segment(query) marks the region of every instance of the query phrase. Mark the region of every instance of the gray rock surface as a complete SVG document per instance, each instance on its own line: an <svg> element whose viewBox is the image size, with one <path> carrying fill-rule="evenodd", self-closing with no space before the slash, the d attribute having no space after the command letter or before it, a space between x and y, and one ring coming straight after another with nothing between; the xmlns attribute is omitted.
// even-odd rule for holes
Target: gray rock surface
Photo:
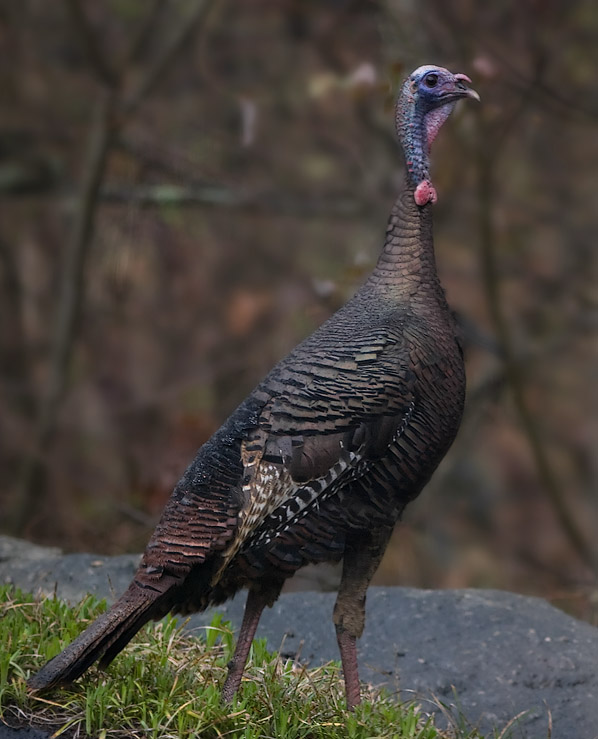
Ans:
<svg viewBox="0 0 598 739"><path fill-rule="evenodd" d="M0 739L50 739L50 733L33 728L22 728L18 729L7 726L4 722L0 720Z"/></svg>
<svg viewBox="0 0 598 739"><path fill-rule="evenodd" d="M140 560L140 555L124 555L112 557L105 557L87 554L76 554L64 555L59 548L42 547L20 540L0 535L0 583L11 583L25 592L42 593L46 595L56 594L59 598L72 602L78 602L84 594L89 593L112 602L126 587L130 581Z"/></svg>
<svg viewBox="0 0 598 739"><path fill-rule="evenodd" d="M366 629L359 646L362 679L398 692L403 699L417 699L426 711L434 710L434 697L487 733L494 727L503 728L510 720L524 712L513 727L511 736L533 739L547 739L552 720L552 739L598 739L598 629L568 616L540 599L487 590L427 591L408 588L371 588L368 595ZM88 592L113 600L127 585L138 560L138 556L100 557L89 555L61 555L58 550L42 548L0 537L0 582L10 582L27 591L54 594L74 602ZM270 649L293 656L300 650L301 659L315 665L338 657L331 617L335 593L291 593L282 596L272 609L265 611L257 635L267 638ZM240 624L244 599L244 593L218 609L236 628ZM189 618L187 628L200 629L211 621L212 611Z"/></svg>

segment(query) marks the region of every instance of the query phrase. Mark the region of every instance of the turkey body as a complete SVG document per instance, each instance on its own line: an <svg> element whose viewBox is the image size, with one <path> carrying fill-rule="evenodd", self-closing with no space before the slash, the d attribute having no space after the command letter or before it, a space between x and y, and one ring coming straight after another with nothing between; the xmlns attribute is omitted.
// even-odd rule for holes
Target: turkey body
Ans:
<svg viewBox="0 0 598 739"><path fill-rule="evenodd" d="M202 537L205 518L201 512L205 505L214 513L214 483L227 485L221 498L222 537L204 566L207 587L188 591L177 607L184 612L220 603L254 581L282 582L306 564L342 559L348 541L368 538L372 529L392 529L405 507L422 489L454 438L461 419L465 390L464 364L455 326L439 283L431 284L429 272L423 269L414 297L395 294L392 285L372 278L340 311L275 367L198 454L179 483L144 556L142 567L172 570L182 565L186 575L191 542ZM393 214L404 229L407 217L427 221L432 213L422 215L408 196L401 197ZM199 536L192 530L196 520Z"/></svg>
<svg viewBox="0 0 598 739"><path fill-rule="evenodd" d="M462 414L465 390L463 359L454 323L436 273L432 232L432 205L414 196L416 182L409 183L393 207L381 256L370 278L347 304L282 360L201 448L173 492L127 592L108 611L28 682L35 691L74 680L96 660L107 665L145 623L171 612L189 613L223 602L244 586L249 590L244 620L222 697L229 701L239 686L250 645L263 608L275 601L285 580L306 564L343 560L343 573L333 616L344 669L348 706L360 702L355 641L363 631L365 594L395 525L407 503L419 494L455 437Z"/></svg>

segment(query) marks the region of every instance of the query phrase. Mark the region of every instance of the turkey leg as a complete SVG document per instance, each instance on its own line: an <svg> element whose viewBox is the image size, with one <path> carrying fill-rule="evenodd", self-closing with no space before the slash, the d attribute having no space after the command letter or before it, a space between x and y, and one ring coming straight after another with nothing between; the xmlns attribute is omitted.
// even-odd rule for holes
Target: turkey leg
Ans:
<svg viewBox="0 0 598 739"><path fill-rule="evenodd" d="M227 703L231 702L240 685L252 642L264 607L272 605L276 600L283 584L277 583L267 587L253 588L249 590L245 607L243 620L233 657L228 666L228 674L221 693L222 702Z"/></svg>
<svg viewBox="0 0 598 739"><path fill-rule="evenodd" d="M333 615L344 675L347 706L350 710L361 701L357 659L356 641L362 634L365 621L365 602L367 588L382 558L392 531L394 527L387 527L383 529L365 532L347 540L344 557L342 577Z"/></svg>

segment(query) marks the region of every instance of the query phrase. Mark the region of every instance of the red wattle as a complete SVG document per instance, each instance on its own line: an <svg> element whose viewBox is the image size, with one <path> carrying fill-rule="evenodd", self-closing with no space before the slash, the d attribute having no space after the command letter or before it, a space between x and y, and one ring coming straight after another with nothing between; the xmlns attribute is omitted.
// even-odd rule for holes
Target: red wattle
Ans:
<svg viewBox="0 0 598 739"><path fill-rule="evenodd" d="M433 204L437 202L437 193L432 183L428 180L423 180L417 186L414 193L414 198L417 205L421 207L425 206L429 201Z"/></svg>

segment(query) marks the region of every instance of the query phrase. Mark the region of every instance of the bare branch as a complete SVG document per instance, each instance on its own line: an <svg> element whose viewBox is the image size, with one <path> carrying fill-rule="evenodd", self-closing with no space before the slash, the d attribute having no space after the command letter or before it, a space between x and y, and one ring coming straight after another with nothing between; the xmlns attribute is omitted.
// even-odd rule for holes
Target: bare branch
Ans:
<svg viewBox="0 0 598 739"><path fill-rule="evenodd" d="M0 237L0 263L2 267L0 273L3 278L1 285L0 296L4 298L0 302L2 320L0 320L1 334L3 341L0 347L0 366L8 382L9 390L6 399L27 414L31 413L31 396L30 377L23 312L23 289L14 253L4 240Z"/></svg>
<svg viewBox="0 0 598 739"><path fill-rule="evenodd" d="M367 203L351 197L335 196L324 197L299 193L285 193L271 191L258 193L238 192L219 185L183 186L162 184L150 186L139 186L134 188L106 187L101 194L101 199L107 202L140 207L157 207L168 205L179 207L195 206L222 207L263 212L285 216L345 218L362 216L367 210Z"/></svg>
<svg viewBox="0 0 598 739"><path fill-rule="evenodd" d="M525 396L525 383L521 365L516 352L509 324L502 307L496 252L496 231L492 217L495 192L494 167L499 147L493 144L493 156L484 155L484 146L479 146L477 159L478 169L478 204L477 215L485 293L489 310L504 359L505 375L513 396L514 403L533 456L539 479L563 531L580 559L593 571L596 566L595 555L565 502L565 496L551 464L535 419L527 404ZM478 111L479 138L487 147L489 138L484 126L483 111ZM504 144L507 134L512 128L513 120L510 120L505 133L500 135L500 145ZM525 109L523 104L519 110Z"/></svg>
<svg viewBox="0 0 598 739"><path fill-rule="evenodd" d="M208 15L217 0L197 0L192 10L188 16L182 17L177 26L172 33L169 40L155 60L140 83L137 89L129 98L124 106L124 115L127 117L131 116L139 105L154 88L180 49L184 45L196 28Z"/></svg>
<svg viewBox="0 0 598 739"><path fill-rule="evenodd" d="M87 147L87 154L80 199L70 238L66 247L48 374L46 393L40 404L37 423L33 433L32 452L24 464L14 512L12 530L16 533L21 533L32 510L43 491L44 469L43 457L56 424L56 418L67 384L67 379L84 287L84 268L91 237L101 183L104 175L113 135L114 98L111 93L103 94L97 105Z"/></svg>
<svg viewBox="0 0 598 739"><path fill-rule="evenodd" d="M25 459L12 518L12 531L16 534L22 533L31 511L43 494L45 475L44 459L55 429L60 406L67 387L67 380L76 334L76 325L84 293L84 269L92 237L94 220L100 200L101 188L109 156L119 131L140 102L150 93L169 64L201 20L206 17L215 0L200 0L193 4L192 11L180 20L170 39L127 104L122 105L122 93L117 89L125 70L119 76L109 67L97 43L96 36L83 11L79 0L65 0L75 27L85 42L86 53L92 67L108 89L104 89L99 99L89 137L82 187L70 238L66 247L48 374L46 392L40 404L29 456ZM156 5L139 35L144 36L154 24ZM132 42L131 54L139 42L139 37ZM118 115L124 108L126 116Z"/></svg>
<svg viewBox="0 0 598 739"><path fill-rule="evenodd" d="M81 39L88 62L100 80L109 87L116 87L118 83L118 77L115 71L113 70L103 54L98 43L96 34L84 12L79 0L64 0L76 33Z"/></svg>
<svg viewBox="0 0 598 739"><path fill-rule="evenodd" d="M144 20L140 25L137 32L132 39L130 46L125 55L122 66L123 71L127 66L138 59L145 45L148 41L154 29L158 19L165 5L164 0L154 0L152 6L148 12Z"/></svg>

